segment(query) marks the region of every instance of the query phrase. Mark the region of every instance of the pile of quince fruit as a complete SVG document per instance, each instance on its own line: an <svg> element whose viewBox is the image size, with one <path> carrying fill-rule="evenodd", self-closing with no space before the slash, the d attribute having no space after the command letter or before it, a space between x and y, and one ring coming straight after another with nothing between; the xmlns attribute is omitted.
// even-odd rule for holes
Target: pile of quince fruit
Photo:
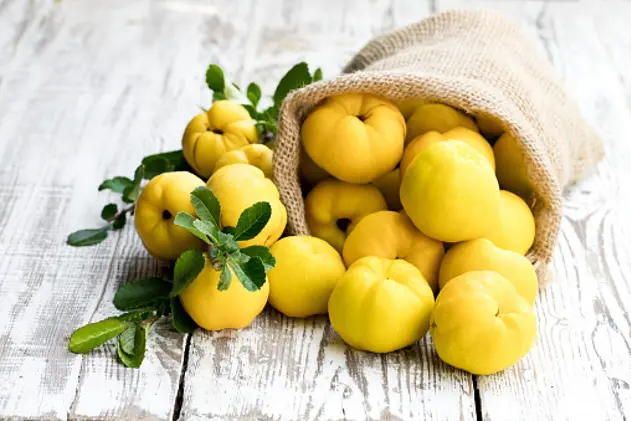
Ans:
<svg viewBox="0 0 631 421"><path fill-rule="evenodd" d="M397 104L367 94L345 94L326 99L307 116L302 126L301 178L304 184L306 221L313 236L283 236L288 216L272 178L272 148L258 143L256 128L246 108L235 102L221 99L189 122L182 141L184 157L195 172L162 173L147 184L136 204L135 226L148 252L161 259L174 260L185 250L204 246L199 239L172 221L179 212L195 213L188 194L197 187L206 185L221 203L221 224L234 227L242 211L256 202L267 201L272 207L271 219L257 237L239 243L239 247L268 246L276 261L263 288L250 292L239 282L232 282L225 292L217 288L220 275L209 263L180 296L183 307L200 327L210 330L247 327L268 303L286 316L302 318L327 313L333 327L345 342L357 349L381 353L394 351L414 344L430 332L439 357L447 363L475 374L492 374L513 365L529 351L535 341L536 321L533 308L538 288L536 273L525 255L534 242L535 220L527 203L531 190L525 174L523 158L512 136L491 118L475 118L447 105L414 100Z"/></svg>

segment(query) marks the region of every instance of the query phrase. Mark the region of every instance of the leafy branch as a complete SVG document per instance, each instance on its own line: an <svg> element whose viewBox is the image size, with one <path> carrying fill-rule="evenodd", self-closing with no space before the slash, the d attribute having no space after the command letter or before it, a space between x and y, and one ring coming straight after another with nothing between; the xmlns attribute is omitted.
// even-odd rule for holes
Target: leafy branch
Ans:
<svg viewBox="0 0 631 421"><path fill-rule="evenodd" d="M175 223L203 240L207 246L206 256L201 250L190 249L182 253L175 262L172 279L167 281L156 277L144 277L122 285L118 288L113 301L116 308L125 313L78 328L70 337L69 350L75 353L85 353L117 337L117 353L121 362L128 367L139 368L145 356L147 334L154 323L162 317L170 315L173 328L182 333L192 333L198 326L182 306L179 296L200 274L209 265L219 273L218 291L226 291L231 285L233 273L247 291L258 291L266 281L265 272L275 266L275 259L267 246L240 247L236 242L253 239L265 228L271 216L271 207L268 202L257 202L242 212L235 227L221 227L221 208L218 199L206 186L200 186L191 193L191 201L198 218L183 212L176 214Z"/></svg>

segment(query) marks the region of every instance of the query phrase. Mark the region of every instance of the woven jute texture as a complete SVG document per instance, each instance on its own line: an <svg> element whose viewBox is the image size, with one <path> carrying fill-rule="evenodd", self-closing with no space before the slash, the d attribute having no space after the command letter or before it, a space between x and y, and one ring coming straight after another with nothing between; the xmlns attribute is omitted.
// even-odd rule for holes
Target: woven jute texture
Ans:
<svg viewBox="0 0 631 421"><path fill-rule="evenodd" d="M289 232L296 235L310 235L305 219L303 196L298 175L301 124L312 109L321 101L329 96L352 92L373 94L392 100L419 98L450 105L475 115L484 114L500 119L516 139L525 157L529 180L534 190L533 210L536 221L536 239L529 255L541 277L546 275L545 268L551 257L560 227L562 212L561 194L564 187L577 181L604 156L602 141L581 116L577 106L569 97L551 65L514 22L494 12L470 11L449 11L373 39L344 68L344 74L334 80L318 82L296 91L286 98L281 108L274 160L274 177L288 213Z"/></svg>

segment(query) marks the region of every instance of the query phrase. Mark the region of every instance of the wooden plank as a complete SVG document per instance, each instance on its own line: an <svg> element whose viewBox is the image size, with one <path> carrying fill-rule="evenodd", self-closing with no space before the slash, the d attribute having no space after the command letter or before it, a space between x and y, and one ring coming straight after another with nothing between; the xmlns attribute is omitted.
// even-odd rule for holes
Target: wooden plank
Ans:
<svg viewBox="0 0 631 421"><path fill-rule="evenodd" d="M476 379L481 399L481 411L484 420L543 420L576 419L621 420L631 417L631 371L631 321L626 306L631 300L631 223L628 216L631 211L631 172L628 165L631 148L628 139L631 128L630 87L628 83L631 35L628 23L631 18L631 5L627 2L608 2L605 8L593 3L543 3L525 2L520 5L497 1L467 2L466 7L489 7L506 12L525 24L529 32L537 35L542 47L564 79L566 86L578 101L585 116L601 133L606 143L607 156L596 172L568 191L565 197L564 219L557 249L551 269L553 280L541 293L536 306L539 323L539 337L533 350L524 361L504 373ZM463 6L465 2L440 0L439 7Z"/></svg>
<svg viewBox="0 0 631 421"><path fill-rule="evenodd" d="M409 349L381 356L350 350L331 329L325 316L304 320L290 319L268 308L249 328L238 331L225 331L217 333L198 332L193 335L184 383L184 393L180 420L235 419L385 419L470 420L476 417L471 375L447 367L439 361L428 339ZM249 27L249 39L244 48L243 62L235 69L244 81L252 79L261 80L265 91L270 92L284 71L301 59L314 66L322 66L326 77L335 76L350 57L371 37L388 29L417 20L429 14L429 2L400 2L381 0L370 2L328 2L324 8L320 1L275 1L255 3Z"/></svg>
<svg viewBox="0 0 631 421"><path fill-rule="evenodd" d="M67 336L81 324L112 314L111 296L120 282L155 271L157 266L142 249L130 225L122 236L114 235L100 246L77 249L65 245L65 235L76 229L99 225L99 210L107 201L107 194L95 191L100 181L111 175L130 174L144 154L178 148L184 124L211 96L203 90L204 68L210 58L203 55L199 45L210 29L200 31L196 10L173 10L169 2L84 1L63 0L37 22L38 29L25 33L0 96L0 256L0 419L170 419L181 373L183 338L161 325L152 332L147 359L141 370L124 369L115 362L112 346L82 358L67 352Z"/></svg>

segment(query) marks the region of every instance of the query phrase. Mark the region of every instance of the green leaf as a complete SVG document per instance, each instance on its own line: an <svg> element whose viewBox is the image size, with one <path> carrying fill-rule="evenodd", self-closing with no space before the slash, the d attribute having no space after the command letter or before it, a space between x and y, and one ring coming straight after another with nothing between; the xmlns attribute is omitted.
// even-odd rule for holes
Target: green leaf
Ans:
<svg viewBox="0 0 631 421"><path fill-rule="evenodd" d="M197 219L193 221L193 226L201 232L208 236L212 242L216 241L219 232L217 227L212 223L208 221L204 221Z"/></svg>
<svg viewBox="0 0 631 421"><path fill-rule="evenodd" d="M126 187L123 193L123 201L127 203L132 203L136 201L140 194L141 186L141 182L144 176L144 165L141 165L136 168L135 172L134 179L131 186Z"/></svg>
<svg viewBox="0 0 631 421"><path fill-rule="evenodd" d="M293 66L281 79L277 87L273 97L274 103L278 108L288 94L289 92L300 88L311 83L312 79L309 71L308 66L304 61Z"/></svg>
<svg viewBox="0 0 631 421"><path fill-rule="evenodd" d="M216 91L213 93L212 102L213 102L221 100L225 100L226 98L225 93L224 95L223 91Z"/></svg>
<svg viewBox="0 0 631 421"><path fill-rule="evenodd" d="M225 88L225 79L223 71L218 65L212 64L208 68L206 72L206 81L207 85L212 91L217 92L223 92Z"/></svg>
<svg viewBox="0 0 631 421"><path fill-rule="evenodd" d="M255 83L250 83L247 88L247 96L251 104L255 107L257 106L260 100L262 94L261 92L261 88Z"/></svg>
<svg viewBox="0 0 631 421"><path fill-rule="evenodd" d="M228 289L230 285L232 277L232 275L228 266L224 266L222 270L221 269L220 277L217 288L220 291L224 291Z"/></svg>
<svg viewBox="0 0 631 421"><path fill-rule="evenodd" d="M181 150L176 150L150 155L142 159L142 163L145 168L144 173L144 179L148 180L164 172L179 171L191 171L191 168L186 161Z"/></svg>
<svg viewBox="0 0 631 421"><path fill-rule="evenodd" d="M314 73L312 81L315 82L322 80L323 76L322 70L321 68L317 68Z"/></svg>
<svg viewBox="0 0 631 421"><path fill-rule="evenodd" d="M271 216L271 205L267 202L258 202L253 205L242 212L234 231L233 236L235 241L240 241L249 240L257 236L261 232L268 222Z"/></svg>
<svg viewBox="0 0 631 421"><path fill-rule="evenodd" d="M206 235L194 226L194 222L196 221L193 216L185 212L178 212L174 220L174 224L181 227L185 229L200 239L204 241L208 244L210 244L210 241L207 235Z"/></svg>
<svg viewBox="0 0 631 421"><path fill-rule="evenodd" d="M116 204L112 203L111 203L104 206L101 212L101 218L107 221L110 221L117 213L118 212L118 208Z"/></svg>
<svg viewBox="0 0 631 421"><path fill-rule="evenodd" d="M240 252L252 258L259 258L263 264L266 271L271 269L276 265L276 260L268 247L259 245L255 245L240 249Z"/></svg>
<svg viewBox="0 0 631 421"><path fill-rule="evenodd" d="M116 193L122 193L125 189L133 184L132 180L126 177L118 176L111 179L108 179L102 182L98 188L98 192L103 190L108 189Z"/></svg>
<svg viewBox="0 0 631 421"><path fill-rule="evenodd" d="M146 348L146 336L151 324L144 325L135 327L133 349L133 353L127 353L123 348L120 337L117 346L117 354L124 365L130 368L139 368L141 365L144 359Z"/></svg>
<svg viewBox="0 0 631 421"><path fill-rule="evenodd" d="M135 351L134 348L136 329L139 327L136 325L131 325L119 336L118 340L118 344L122 349L125 353L133 356Z"/></svg>
<svg viewBox="0 0 631 421"><path fill-rule="evenodd" d="M249 104L243 104L243 106L248 112L250 116L253 120L257 120L260 118L260 114L259 113L253 105Z"/></svg>
<svg viewBox="0 0 631 421"><path fill-rule="evenodd" d="M116 230L122 229L125 225L126 224L127 212L123 211L117 216L112 225L113 229Z"/></svg>
<svg viewBox="0 0 631 421"><path fill-rule="evenodd" d="M128 312L122 314L117 317L120 320L128 322L140 322L151 317L155 316L155 308L151 307L144 307Z"/></svg>
<svg viewBox="0 0 631 421"><path fill-rule="evenodd" d="M205 264L205 259L202 252L193 248L182 253L177 260L174 267L174 282L169 297L173 298L178 295L193 282L204 268Z"/></svg>
<svg viewBox="0 0 631 421"><path fill-rule="evenodd" d="M220 203L212 191L205 186L199 186L191 192L191 202L195 209L197 215L201 220L211 222L219 229L220 215Z"/></svg>
<svg viewBox="0 0 631 421"><path fill-rule="evenodd" d="M178 332L183 333L192 333L198 326L192 318L188 314L183 307L179 298L175 297L170 299L172 322L173 326Z"/></svg>
<svg viewBox="0 0 631 421"><path fill-rule="evenodd" d="M248 98L245 94L241 92L237 85L231 83L227 83L224 92L225 98L234 102L236 102L242 105L250 104L250 100Z"/></svg>
<svg viewBox="0 0 631 421"><path fill-rule="evenodd" d="M71 352L76 353L85 353L115 337L124 331L128 327L128 323L117 318L110 318L97 322L91 323L81 327L73 332L70 338L68 347Z"/></svg>
<svg viewBox="0 0 631 421"><path fill-rule="evenodd" d="M118 288L113 301L116 308L122 311L138 309L153 305L158 299L168 298L171 288L171 284L157 277L146 277L136 279L128 283L123 284Z"/></svg>
<svg viewBox="0 0 631 421"><path fill-rule="evenodd" d="M102 227L104 228L93 229L89 229L81 230L71 233L67 238L67 244L73 246L79 247L80 246L88 246L100 243L107 238L107 232L110 227Z"/></svg>
<svg viewBox="0 0 631 421"><path fill-rule="evenodd" d="M249 291L258 291L266 281L265 269L261 260L257 258L251 258L245 263L240 264L231 259L228 260L228 264L244 287Z"/></svg>

